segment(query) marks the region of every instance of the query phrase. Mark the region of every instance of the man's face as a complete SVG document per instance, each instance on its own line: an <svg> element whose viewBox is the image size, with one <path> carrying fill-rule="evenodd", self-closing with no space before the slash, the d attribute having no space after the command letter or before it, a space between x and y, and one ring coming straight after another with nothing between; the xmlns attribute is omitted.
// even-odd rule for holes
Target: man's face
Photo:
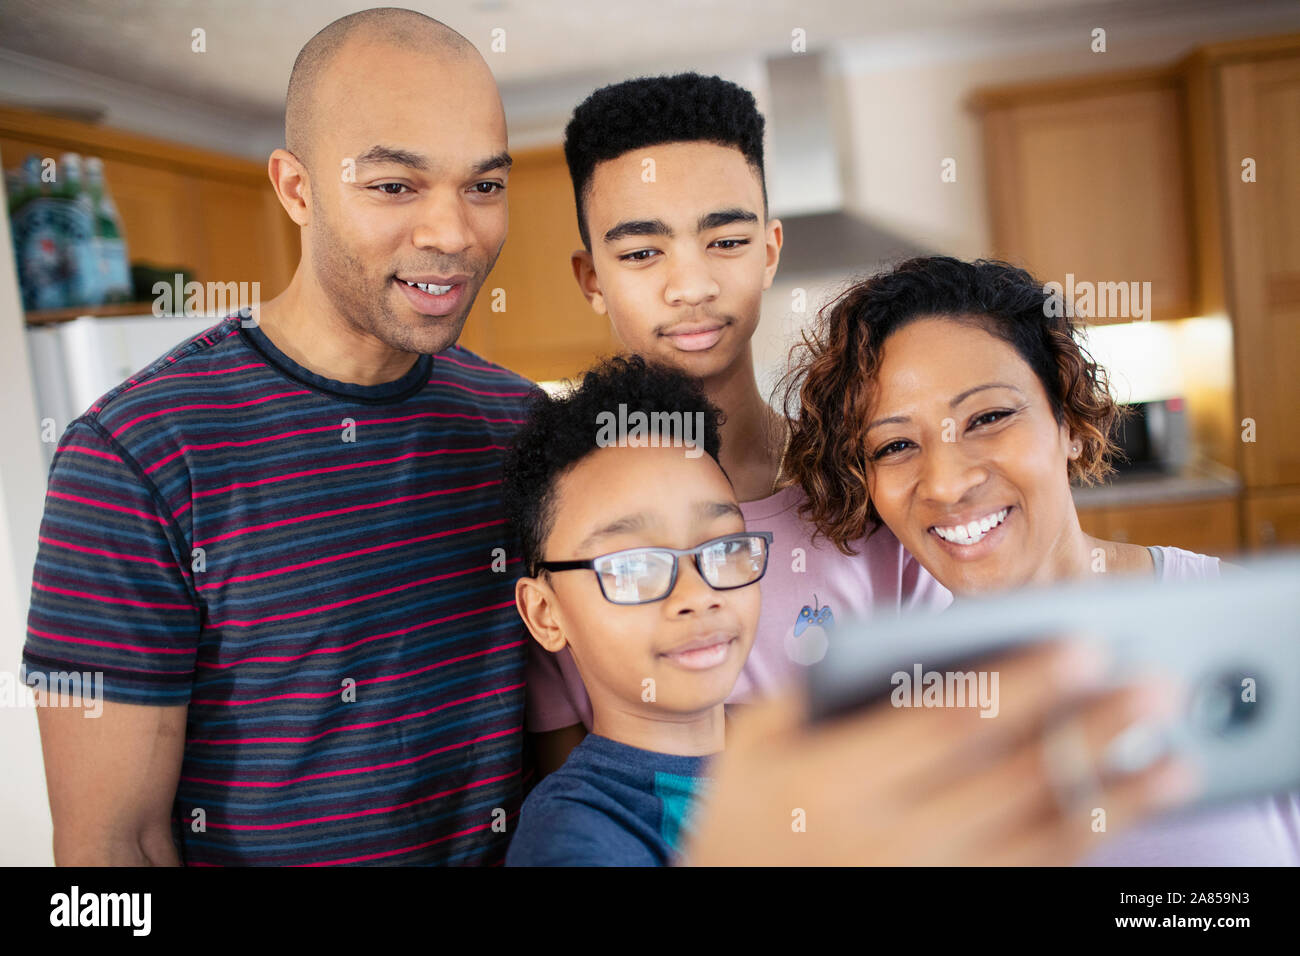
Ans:
<svg viewBox="0 0 1300 956"><path fill-rule="evenodd" d="M557 620L597 712L608 715L616 712L654 719L677 719L696 715L726 700L752 646L759 614L760 592L758 583L730 590L714 590L705 582L691 558L679 559L677 581L666 599L641 605L616 605L604 599L594 570L548 572ZM682 448L603 447L588 455L562 476L557 486L554 525L543 547L544 560L580 560L638 547L690 548L721 536L745 531L745 522L728 479L711 456L687 457ZM647 487L665 490L659 495L646 495Z"/></svg>
<svg viewBox="0 0 1300 956"><path fill-rule="evenodd" d="M310 174L311 219L304 236L317 279L343 318L359 331L375 336L391 348L412 353L437 353L455 344L476 296L499 254L507 231L506 181L509 167L505 121L494 80L480 57L424 54L359 42L342 49L319 84L319 101L328 113L315 124Z"/></svg>
<svg viewBox="0 0 1300 956"><path fill-rule="evenodd" d="M778 220L765 222L761 181L739 150L708 143L685 142L654 145L596 165L586 201L586 218L593 249L574 253L574 272L597 313L609 315L616 333L628 350L677 367L696 378L707 378L721 373L749 354L749 344L759 318L762 291L770 286L779 256L782 229Z"/></svg>

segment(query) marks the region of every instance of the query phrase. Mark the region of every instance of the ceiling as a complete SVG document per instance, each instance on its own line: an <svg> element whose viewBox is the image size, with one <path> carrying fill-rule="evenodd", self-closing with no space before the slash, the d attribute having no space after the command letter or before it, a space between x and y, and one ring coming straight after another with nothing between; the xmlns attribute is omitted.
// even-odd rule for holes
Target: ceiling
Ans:
<svg viewBox="0 0 1300 956"><path fill-rule="evenodd" d="M809 50L856 38L876 40L937 32L962 37L1105 23L1105 18L1164 17L1200 10L1244 6L1242 0L783 0L479 0L408 4L455 27L483 52L508 98L540 82L615 72L626 76L669 60L790 52L791 30L805 29ZM0 6L0 48L263 120L282 115L284 88L297 51L314 32L338 17L368 6L353 0L5 0ZM196 27L205 30L206 53L193 53L190 40ZM505 52L491 52L493 30L505 29Z"/></svg>

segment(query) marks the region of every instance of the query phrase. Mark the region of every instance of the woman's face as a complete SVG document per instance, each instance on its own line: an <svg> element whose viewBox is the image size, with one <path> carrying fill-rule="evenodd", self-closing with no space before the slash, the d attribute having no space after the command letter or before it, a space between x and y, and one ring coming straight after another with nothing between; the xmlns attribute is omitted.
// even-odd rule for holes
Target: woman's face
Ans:
<svg viewBox="0 0 1300 956"><path fill-rule="evenodd" d="M869 493L881 517L908 550L950 591L960 595L1000 590L1058 578L1078 547L1080 534L1069 487L1068 462L1074 453L1068 427L1056 422L1041 382L1012 346L977 326L938 317L917 320L894 333L884 343L876 391L866 425L865 449L869 465Z"/></svg>

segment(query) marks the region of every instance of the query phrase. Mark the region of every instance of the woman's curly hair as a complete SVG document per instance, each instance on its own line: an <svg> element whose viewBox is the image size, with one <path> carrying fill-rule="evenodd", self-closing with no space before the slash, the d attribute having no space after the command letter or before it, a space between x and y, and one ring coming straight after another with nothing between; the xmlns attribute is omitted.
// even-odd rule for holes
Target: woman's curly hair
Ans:
<svg viewBox="0 0 1300 956"><path fill-rule="evenodd" d="M854 554L850 544L877 529L882 521L868 495L869 460L861 432L852 425L867 421L884 344L891 334L918 318L940 316L975 324L1012 345L1041 381L1057 422L1067 424L1083 445L1079 457L1069 462L1069 479L1087 484L1101 480L1113 471L1112 460L1119 450L1112 439L1121 413L1110 392L1108 375L1077 340L1075 327L1049 292L1026 271L1004 262L983 259L972 262L936 256L913 258L890 270L856 283L828 303L791 353L790 367L780 385L792 432L783 463L783 488L798 483L807 495L799 513L845 554Z"/></svg>

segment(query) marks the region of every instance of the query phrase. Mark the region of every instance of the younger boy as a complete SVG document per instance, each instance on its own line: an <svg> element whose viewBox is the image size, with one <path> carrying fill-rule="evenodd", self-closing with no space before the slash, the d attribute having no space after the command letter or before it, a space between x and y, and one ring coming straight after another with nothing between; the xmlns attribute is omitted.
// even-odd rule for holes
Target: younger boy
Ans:
<svg viewBox="0 0 1300 956"><path fill-rule="evenodd" d="M580 388L564 397L538 396L506 462L504 493L509 519L521 543L526 573L515 585L518 610L537 643L552 653L568 648L590 697L594 726L560 769L546 776L527 798L507 858L507 865L663 865L673 861L693 801L706 785L705 760L724 748L724 706L754 640L770 535L748 531L729 479L719 464L718 412L689 378L678 371L633 357L612 359L586 374ZM636 421L643 414L650 430L612 437L601 422Z"/></svg>

